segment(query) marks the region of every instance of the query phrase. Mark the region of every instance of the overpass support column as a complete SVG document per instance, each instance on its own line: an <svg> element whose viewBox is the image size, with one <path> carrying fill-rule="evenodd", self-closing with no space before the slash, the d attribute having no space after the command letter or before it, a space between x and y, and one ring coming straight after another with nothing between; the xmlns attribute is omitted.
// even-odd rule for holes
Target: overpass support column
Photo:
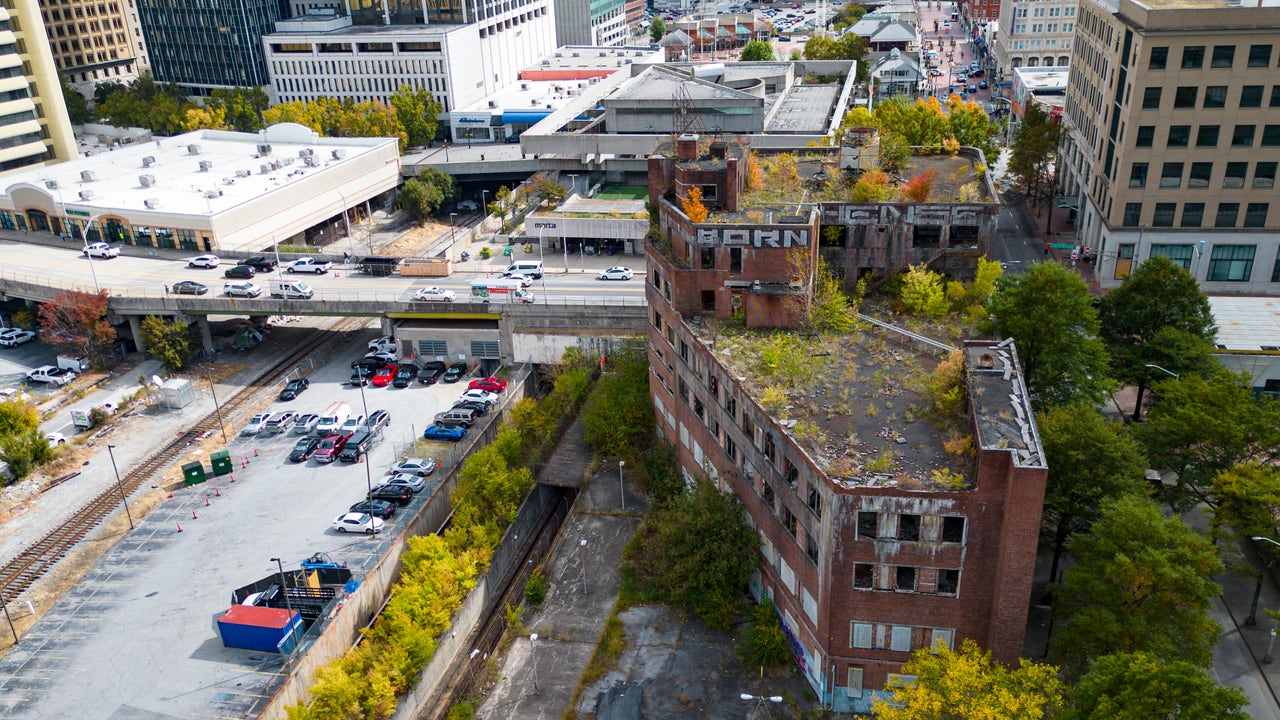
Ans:
<svg viewBox="0 0 1280 720"><path fill-rule="evenodd" d="M146 349L143 339L141 327L141 316L135 315L128 315L126 318L138 352L145 353Z"/></svg>
<svg viewBox="0 0 1280 720"><path fill-rule="evenodd" d="M203 349L207 356L213 356L215 349L208 321L207 316L195 316L194 320L199 330Z"/></svg>
<svg viewBox="0 0 1280 720"><path fill-rule="evenodd" d="M394 334L396 323L392 318L386 317L381 317L381 331L384 336L394 336Z"/></svg>

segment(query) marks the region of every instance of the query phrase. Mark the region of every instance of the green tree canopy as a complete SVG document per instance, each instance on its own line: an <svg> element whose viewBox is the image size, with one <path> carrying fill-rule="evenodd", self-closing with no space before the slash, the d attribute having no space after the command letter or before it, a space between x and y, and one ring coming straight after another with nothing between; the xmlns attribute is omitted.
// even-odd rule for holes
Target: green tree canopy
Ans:
<svg viewBox="0 0 1280 720"><path fill-rule="evenodd" d="M1248 720L1249 714L1244 711L1247 700L1238 688L1221 686L1201 668L1183 660L1162 658L1149 653L1122 653L1103 656L1092 662L1089 670L1069 693L1068 708L1061 714L1061 720L1153 720L1161 718L1183 718L1203 720Z"/></svg>
<svg viewBox="0 0 1280 720"><path fill-rule="evenodd" d="M148 354L162 361L169 370L174 371L183 369L194 356L195 342L193 326L179 320L169 320L159 316L145 316L141 322L142 339Z"/></svg>
<svg viewBox="0 0 1280 720"><path fill-rule="evenodd" d="M1074 537L1068 547L1079 563L1066 571L1064 583L1056 588L1055 611L1065 622L1051 640L1052 656L1072 678L1084 673L1092 659L1121 652L1149 652L1164 662L1184 660L1203 667L1211 663L1213 647L1222 630L1208 613L1210 604L1222 589L1210 578L1224 567L1211 543L1177 517L1166 518L1153 501L1131 495L1104 502L1100 516L1088 533Z"/></svg>
<svg viewBox="0 0 1280 720"><path fill-rule="evenodd" d="M667 28L665 20L660 17L654 17L651 23L650 30L650 39L652 43L657 43L667 34Z"/></svg>
<svg viewBox="0 0 1280 720"><path fill-rule="evenodd" d="M149 73L145 73L124 88L114 89L98 103L95 113L98 118L116 127L124 128L133 127L149 128L155 134L170 135L183 131L182 124L186 117L187 110L196 107L176 84L157 84Z"/></svg>
<svg viewBox="0 0 1280 720"><path fill-rule="evenodd" d="M214 89L203 105L206 110L221 112L227 124L235 130L243 132L255 132L263 128L263 113L269 105L269 100L265 91L257 87L237 87L230 89Z"/></svg>
<svg viewBox="0 0 1280 720"><path fill-rule="evenodd" d="M390 98L390 103L394 110L407 135L407 146L420 146L434 140L438 125L438 117L441 107L432 94L423 88L415 88L408 84L403 84Z"/></svg>
<svg viewBox="0 0 1280 720"><path fill-rule="evenodd" d="M66 75L60 72L59 76L62 92L71 124L81 124L92 121L93 114L89 107L87 98L72 87Z"/></svg>
<svg viewBox="0 0 1280 720"><path fill-rule="evenodd" d="M1219 544L1228 567L1233 573L1254 577L1255 586L1249 613L1245 622L1248 627L1256 624L1259 599L1266 574L1255 567L1251 557L1241 554L1241 548L1247 543L1255 545L1259 554L1267 560L1266 565L1269 570L1279 555L1276 547L1268 542L1255 543L1251 538L1259 536L1274 539L1280 537L1280 474L1275 467L1255 464L1237 465L1222 471L1214 478L1212 492L1218 504L1211 509L1211 526L1214 539L1224 541Z"/></svg>
<svg viewBox="0 0 1280 720"><path fill-rule="evenodd" d="M958 652L942 645L917 650L901 670L902 674L914 676L914 680L894 679L886 687L892 694L892 700L878 700L872 711L879 720L951 720L958 717L1000 720L1039 720L1053 715L1063 702L1064 685L1057 677L1056 668L1021 659L1016 669L1009 669L996 662L972 640L965 639Z"/></svg>
<svg viewBox="0 0 1280 720"><path fill-rule="evenodd" d="M1107 354L1098 336L1098 320L1087 285L1081 277L1058 263L1036 263L1022 276L1003 276L988 305L996 329L1001 335L1014 338L1026 382L1034 403L1039 408L1079 401L1100 402L1109 388Z"/></svg>
<svg viewBox="0 0 1280 720"><path fill-rule="evenodd" d="M39 429L39 416L35 404L19 399L0 400L0 436L29 432Z"/></svg>
<svg viewBox="0 0 1280 720"><path fill-rule="evenodd" d="M832 38L826 35L819 35L812 37L805 45L803 52L803 58L807 60L857 60L857 80L865 81L868 76L865 60L868 50L866 40L852 33L846 33L838 38Z"/></svg>
<svg viewBox="0 0 1280 720"><path fill-rule="evenodd" d="M1042 523L1042 534L1052 553L1050 579L1057 582L1059 561L1070 538L1089 529L1104 501L1129 495L1148 495L1149 491L1144 475L1147 464L1140 445L1120 422L1105 420L1096 408L1086 403L1074 403L1038 413L1036 420L1045 454L1048 471Z"/></svg>
<svg viewBox="0 0 1280 720"><path fill-rule="evenodd" d="M866 14L868 8L852 3L848 3L838 10L832 20L832 28L838 31L855 24Z"/></svg>
<svg viewBox="0 0 1280 720"><path fill-rule="evenodd" d="M1167 257L1157 256L1143 262L1116 288L1103 297L1099 312L1101 337L1111 357L1112 374L1123 383L1137 385L1138 391L1133 418L1139 420L1144 392L1151 379L1165 377L1163 371L1146 366L1155 364L1177 374L1206 374L1218 365L1212 357L1215 347L1216 327L1207 298L1192 275Z"/></svg>
<svg viewBox="0 0 1280 720"><path fill-rule="evenodd" d="M1008 170L1014 180L1014 186L1034 207L1042 207L1053 200L1054 184L1053 170L1061 131L1059 123L1053 120L1034 103L1029 103L1024 120L1020 125L1014 140L1008 162Z"/></svg>
<svg viewBox="0 0 1280 720"><path fill-rule="evenodd" d="M1146 422L1135 426L1135 435L1146 448L1153 468L1177 473L1177 487L1162 490L1165 499L1176 509L1185 510L1202 501L1214 507L1218 501L1212 492L1213 480L1218 473L1240 463L1272 461L1280 457L1280 404L1269 398L1257 398L1250 388L1248 374L1237 375L1221 369L1206 379L1194 374L1155 383L1156 392Z"/></svg>
<svg viewBox="0 0 1280 720"><path fill-rule="evenodd" d="M641 348L630 348L609 355L607 362L609 372L602 376L583 407L581 416L585 439L600 456L636 461L644 447L643 440L650 434L654 424L654 411L649 395L649 370L647 349Z"/></svg>
<svg viewBox="0 0 1280 720"><path fill-rule="evenodd" d="M703 478L691 489L650 513L624 549L622 571L623 583L645 598L690 610L713 629L727 629L736 617L743 597L741 591L755 566L759 541L754 531L745 523L742 502L732 493L723 493Z"/></svg>
<svg viewBox="0 0 1280 720"><path fill-rule="evenodd" d="M763 40L751 40L744 46L740 56L740 61L771 61L775 60L774 50L772 44Z"/></svg>
<svg viewBox="0 0 1280 720"><path fill-rule="evenodd" d="M398 191L398 199L403 208L409 212L415 219L421 220L435 212L441 204L441 196L438 188L415 178L411 178L405 181Z"/></svg>

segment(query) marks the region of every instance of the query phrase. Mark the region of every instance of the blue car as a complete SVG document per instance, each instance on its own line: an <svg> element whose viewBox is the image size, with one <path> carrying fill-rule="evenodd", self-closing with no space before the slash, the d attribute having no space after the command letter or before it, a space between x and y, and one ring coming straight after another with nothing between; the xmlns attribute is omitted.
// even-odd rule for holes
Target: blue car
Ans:
<svg viewBox="0 0 1280 720"><path fill-rule="evenodd" d="M428 440L441 440L457 442L463 439L467 433L467 428L459 426L452 427L436 424L427 428L424 432L423 437Z"/></svg>

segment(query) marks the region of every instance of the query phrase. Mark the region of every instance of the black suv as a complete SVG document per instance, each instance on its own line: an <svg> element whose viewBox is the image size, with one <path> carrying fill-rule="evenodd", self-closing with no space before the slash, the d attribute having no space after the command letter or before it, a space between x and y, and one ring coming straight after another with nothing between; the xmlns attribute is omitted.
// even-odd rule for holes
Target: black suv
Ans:
<svg viewBox="0 0 1280 720"><path fill-rule="evenodd" d="M466 363L455 363L449 366L442 379L443 383L455 383L461 381L468 371Z"/></svg>
<svg viewBox="0 0 1280 720"><path fill-rule="evenodd" d="M404 388L409 386L412 380L418 376L418 369L416 365L408 364L400 364L398 368L397 372L393 380L392 385L398 388Z"/></svg>
<svg viewBox="0 0 1280 720"><path fill-rule="evenodd" d="M441 361L430 361L425 363L418 374L418 378L421 383L427 385L435 384L446 371L446 364Z"/></svg>
<svg viewBox="0 0 1280 720"><path fill-rule="evenodd" d="M295 399L298 395L309 387L309 380L305 378L300 378L289 382L281 392L278 397L279 400L285 401Z"/></svg>
<svg viewBox="0 0 1280 720"><path fill-rule="evenodd" d="M386 520L391 518L394 514L395 510L395 506L391 501L376 499L370 501L366 499L354 504L349 508L349 512L369 513L376 517Z"/></svg>
<svg viewBox="0 0 1280 720"><path fill-rule="evenodd" d="M359 460L372 446L374 439L373 434L367 431L362 430L355 433L348 441L346 445L338 455L338 459L343 462L353 463Z"/></svg>
<svg viewBox="0 0 1280 720"><path fill-rule="evenodd" d="M251 267L257 272L271 272L275 270L276 266L276 262L263 256L256 256L240 261L240 264Z"/></svg>
<svg viewBox="0 0 1280 720"><path fill-rule="evenodd" d="M393 485L380 485L372 489L372 497L376 500L385 500L393 502L403 507L407 505L413 500L414 494L412 490L405 486Z"/></svg>
<svg viewBox="0 0 1280 720"><path fill-rule="evenodd" d="M224 271L224 277L228 278L249 279L254 277L255 273L254 268L246 265L237 265Z"/></svg>

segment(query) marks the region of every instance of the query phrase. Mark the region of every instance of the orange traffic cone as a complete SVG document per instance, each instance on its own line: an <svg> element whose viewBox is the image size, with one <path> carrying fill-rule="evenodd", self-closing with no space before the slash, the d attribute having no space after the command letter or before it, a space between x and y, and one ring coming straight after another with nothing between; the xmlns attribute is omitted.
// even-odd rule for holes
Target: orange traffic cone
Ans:
<svg viewBox="0 0 1280 720"><path fill-rule="evenodd" d="M220 492L219 488L215 486L214 488L215 492L215 496L219 496L220 498Z"/></svg>
<svg viewBox="0 0 1280 720"><path fill-rule="evenodd" d="M175 523L177 526L177 532L179 533L183 532L180 523Z"/></svg>
<svg viewBox="0 0 1280 720"><path fill-rule="evenodd" d="M255 446L254 448L254 457L258 457L259 455L258 450Z"/></svg>
<svg viewBox="0 0 1280 720"><path fill-rule="evenodd" d="M198 519L198 517L196 512L193 508L192 513L192 519Z"/></svg>
<svg viewBox="0 0 1280 720"><path fill-rule="evenodd" d="M205 499L206 503L206 506L210 506L210 499L208 495L206 493Z"/></svg>

